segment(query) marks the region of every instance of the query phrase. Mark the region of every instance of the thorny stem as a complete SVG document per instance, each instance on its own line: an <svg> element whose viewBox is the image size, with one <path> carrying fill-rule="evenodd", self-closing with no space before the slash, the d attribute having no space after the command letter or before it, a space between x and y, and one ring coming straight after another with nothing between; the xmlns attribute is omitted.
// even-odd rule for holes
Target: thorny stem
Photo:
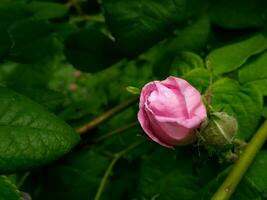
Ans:
<svg viewBox="0 0 267 200"><path fill-rule="evenodd" d="M114 155L112 160L108 166L104 174L103 178L102 178L99 186L95 197L94 200L100 200L102 194L104 190L106 183L107 182L109 177L112 172L113 168L119 159L123 156L143 143L145 142L143 141L139 141L135 143L134 143L127 148L115 154Z"/></svg>
<svg viewBox="0 0 267 200"><path fill-rule="evenodd" d="M137 122L133 122L131 123L126 125L110 132L93 140L93 142L97 143L103 141L101 140L105 140L105 139L121 133L126 131L126 130L130 129L134 127L136 127L140 124Z"/></svg>
<svg viewBox="0 0 267 200"><path fill-rule="evenodd" d="M261 148L265 142L267 138L267 119L258 130L251 140L248 144L240 158L234 165L231 170L227 177L214 195L213 194L212 200L228 200L234 192L237 186L247 170Z"/></svg>
<svg viewBox="0 0 267 200"><path fill-rule="evenodd" d="M106 121L115 115L119 113L132 105L137 102L138 98L139 97L135 96L125 101L111 109L93 120L82 126L76 129L76 132L80 134L80 135L85 133L93 129L99 125Z"/></svg>

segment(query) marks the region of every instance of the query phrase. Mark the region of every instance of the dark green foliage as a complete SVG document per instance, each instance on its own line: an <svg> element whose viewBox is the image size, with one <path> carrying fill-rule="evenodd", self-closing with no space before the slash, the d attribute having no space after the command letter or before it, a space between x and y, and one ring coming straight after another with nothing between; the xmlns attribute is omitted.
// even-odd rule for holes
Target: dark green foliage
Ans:
<svg viewBox="0 0 267 200"><path fill-rule="evenodd" d="M42 109L39 105L23 96L8 89L1 86L0 91L0 98L2 102L0 108L1 115L0 124L0 135L1 139L0 150L1 157L0 162L0 173L8 173L26 169L38 166L54 160L66 153L79 141L79 137L69 126L52 114L49 113Z"/></svg>
<svg viewBox="0 0 267 200"><path fill-rule="evenodd" d="M250 85L240 86L237 81L232 80L227 78L215 82L212 86L213 96L214 94L213 102L212 104L216 110L220 111L224 111L232 115L237 118L239 127L238 131L237 136L242 139L247 139L251 137L255 131L255 129L257 126L261 115L262 105L262 97L261 92L254 87Z"/></svg>
<svg viewBox="0 0 267 200"><path fill-rule="evenodd" d="M83 150L78 153L69 155L63 162L55 165L44 172L44 186L40 194L36 199L44 200L47 199L55 200L60 199L70 200L77 199L82 200L93 199L100 180L102 176L109 161L107 157L101 155L96 152L89 150ZM51 179L54 181L51 184Z"/></svg>
<svg viewBox="0 0 267 200"><path fill-rule="evenodd" d="M203 94L211 97L211 102L206 102L213 111L224 111L237 118L239 128L237 137L247 141L253 136L256 130L267 115L267 41L266 26L267 4L265 0L218 0L214 1L186 0L101 0L1 0L0 7L0 160L0 172L13 176L0 176L0 200L22 200L21 191L27 192L36 200L83 200L94 199L104 174L115 155L146 136L139 126L133 126L129 129L111 136L112 131L136 122L137 118L138 104L134 105L83 136L78 146L79 137L73 130L132 96L124 89L131 86L141 89L143 85L152 80L161 80L171 75L184 78ZM219 163L218 158L200 146L177 147L175 151L165 149L148 140L141 145L121 156L110 172L101 196L101 200L118 200L123 199L148 200L152 199L173 200L181 200L210 199L229 171L229 163ZM267 199L266 146L262 150L238 187L232 200ZM30 175L23 180L25 171L30 171ZM101 136L110 136L105 139Z"/></svg>
<svg viewBox="0 0 267 200"><path fill-rule="evenodd" d="M116 51L115 44L108 36L104 34L99 30L93 27L88 27L84 29L76 32L69 36L66 42L65 54L68 60L78 69L83 71L94 72L100 71L113 64L119 60Z"/></svg>
<svg viewBox="0 0 267 200"><path fill-rule="evenodd" d="M0 199L3 200L23 200L22 195L21 193L7 176L0 176L0 188L1 186L0 195Z"/></svg>

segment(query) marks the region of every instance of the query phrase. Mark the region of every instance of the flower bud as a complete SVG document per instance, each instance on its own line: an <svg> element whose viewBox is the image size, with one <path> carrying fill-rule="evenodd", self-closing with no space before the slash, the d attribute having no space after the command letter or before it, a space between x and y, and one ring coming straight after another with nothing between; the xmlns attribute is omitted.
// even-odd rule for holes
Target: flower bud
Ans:
<svg viewBox="0 0 267 200"><path fill-rule="evenodd" d="M209 119L206 119L206 121L202 123L199 136L200 141L206 146L209 147L216 147L221 148L226 146L227 145L231 145L237 132L238 128L238 124L235 118L231 116L224 112L213 112L215 113L211 113Z"/></svg>
<svg viewBox="0 0 267 200"><path fill-rule="evenodd" d="M192 143L197 139L195 129L200 128L200 124L204 121L207 116L205 105L203 104L201 94L191 85L186 81L182 79L174 77L170 77L163 81L154 81L149 83L144 86L141 92L139 107L138 119L143 129L150 138L161 145L169 148L173 148L173 146Z"/></svg>

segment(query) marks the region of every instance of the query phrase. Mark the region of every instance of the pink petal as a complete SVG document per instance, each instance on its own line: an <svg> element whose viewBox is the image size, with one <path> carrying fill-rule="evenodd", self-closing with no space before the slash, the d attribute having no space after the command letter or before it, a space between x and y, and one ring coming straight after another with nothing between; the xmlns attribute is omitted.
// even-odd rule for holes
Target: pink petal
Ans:
<svg viewBox="0 0 267 200"><path fill-rule="evenodd" d="M161 82L165 85L178 87L182 93L185 99L187 109L189 114L189 118L191 118L195 115L199 117L202 121L203 120L207 117L207 114L205 106L202 101L202 97L198 90L197 90L191 85L186 81L182 79L176 77L170 76L165 80Z"/></svg>
<svg viewBox="0 0 267 200"><path fill-rule="evenodd" d="M138 121L139 121L141 126L148 136L154 141L158 143L163 146L170 148L174 148L173 147L167 144L166 144L158 139L153 133L150 129L149 119L144 111L145 108L144 107L145 102L149 94L156 88L154 83L152 82L153 83L149 83L144 86L141 92L140 100L139 104Z"/></svg>
<svg viewBox="0 0 267 200"><path fill-rule="evenodd" d="M158 81L154 81L155 87L156 85L156 90L152 91L147 100L147 104L150 109L154 111L152 112L159 116L166 116L175 118L184 119L188 118L188 113L186 107L185 100L181 93L178 93L177 90L171 89L165 86Z"/></svg>
<svg viewBox="0 0 267 200"><path fill-rule="evenodd" d="M158 121L155 117L150 111L146 110L147 115L149 118L151 126L150 126L156 137L158 138L165 143L169 145L173 145L184 144L191 142L195 139L193 129L184 127L176 122L162 122Z"/></svg>

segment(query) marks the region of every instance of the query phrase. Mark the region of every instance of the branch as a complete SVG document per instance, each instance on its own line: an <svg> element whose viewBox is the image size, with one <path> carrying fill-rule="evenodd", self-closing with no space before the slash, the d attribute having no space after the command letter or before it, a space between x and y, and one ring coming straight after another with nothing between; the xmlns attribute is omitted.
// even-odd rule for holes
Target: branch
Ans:
<svg viewBox="0 0 267 200"><path fill-rule="evenodd" d="M119 159L123 156L143 143L145 142L143 141L138 141L122 151L115 154L112 160L108 166L102 179L99 186L95 197L94 200L100 200L100 198L104 190L104 188L113 169L113 168Z"/></svg>
<svg viewBox="0 0 267 200"><path fill-rule="evenodd" d="M227 177L214 195L213 194L212 200L228 200L234 192L237 186L241 180L250 165L265 142L267 138L267 120L266 120L259 129L248 144L246 148L240 158L233 167L231 171L228 175Z"/></svg>
<svg viewBox="0 0 267 200"><path fill-rule="evenodd" d="M111 109L93 120L82 126L76 129L76 132L80 134L80 135L85 133L88 131L93 129L109 119L110 118L117 114L121 112L135 103L136 103L139 97L137 96L135 96L131 98L130 99L125 101Z"/></svg>

